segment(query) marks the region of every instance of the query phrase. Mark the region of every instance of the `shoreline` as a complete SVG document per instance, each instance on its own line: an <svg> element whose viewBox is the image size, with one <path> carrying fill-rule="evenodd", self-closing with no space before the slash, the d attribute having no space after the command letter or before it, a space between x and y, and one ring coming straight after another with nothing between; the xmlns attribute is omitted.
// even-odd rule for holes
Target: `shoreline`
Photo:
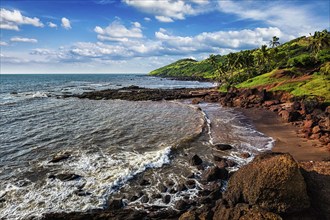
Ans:
<svg viewBox="0 0 330 220"><path fill-rule="evenodd" d="M198 104L202 102L211 103L219 102L222 106L236 109L247 117L255 126L257 130L274 139L275 144L271 151L275 152L289 153L298 161L319 161L330 160L330 122L329 118L330 112L330 107L325 107L318 100L306 101L293 97L286 93L276 92L266 92L265 90L251 89L243 89L239 90L234 88L230 89L227 93L218 92L215 88L173 89L149 89L135 86L131 86L125 88L90 92L86 92L80 95L74 95L73 97L99 100L118 99L133 101L151 100L153 101L183 99L192 99L192 104Z"/></svg>
<svg viewBox="0 0 330 220"><path fill-rule="evenodd" d="M283 122L281 118L275 113L265 109L261 109L255 108L247 109L239 108L238 111L241 112L249 119L259 132L261 132L275 140L275 143L271 151L274 152L290 153L296 161L320 161L329 160L330 153L319 141L315 140L308 140L302 137L298 136L299 132L297 127L293 126L292 124Z"/></svg>
<svg viewBox="0 0 330 220"><path fill-rule="evenodd" d="M65 218L78 219L84 219L88 218L97 219L109 218L114 219L139 219L143 218L158 219L212 219L216 220L248 219L295 219L300 217L304 219L322 219L330 216L330 212L325 204L330 204L330 200L325 192L330 192L330 186L326 185L330 177L329 173L330 163L329 143L325 138L325 144L321 141L323 137L327 138L327 132L322 125L324 118L315 116L329 116L328 108L324 109L316 104L308 113L306 108L301 106L304 102L291 99L284 94L268 94L264 91L254 90L234 90L227 93L220 93L214 89L176 90L153 90L136 87L131 87L118 90L109 90L81 94L78 98L99 99L121 99L137 101L142 100L157 100L192 99L191 104L197 104L205 102L218 103L225 107L229 107L242 113L255 127L258 131L274 139L276 143L270 152L258 155L248 164L243 166L237 171L229 175L226 168L231 161L219 157L211 161L203 161L196 155L187 155L186 159L189 160L190 166L196 166L202 172L201 177L193 175L187 178L187 182L182 185L184 188L189 181L196 181L204 176L207 188L203 188L197 198L186 198L176 201L174 209L163 209L159 206L153 206L148 209L137 210L131 207L125 207L122 199L109 198L106 209L87 212L57 213L49 213L43 216L43 219L61 219ZM223 193L220 189L223 180L228 181L228 187ZM313 123L306 129L306 120ZM255 193L259 193L260 198L254 199ZM318 132L314 131L314 127L320 128ZM212 166L203 168L207 164L213 164ZM255 183L255 178L261 179ZM270 187L269 190L259 190ZM295 191L298 186L299 192Z"/></svg>

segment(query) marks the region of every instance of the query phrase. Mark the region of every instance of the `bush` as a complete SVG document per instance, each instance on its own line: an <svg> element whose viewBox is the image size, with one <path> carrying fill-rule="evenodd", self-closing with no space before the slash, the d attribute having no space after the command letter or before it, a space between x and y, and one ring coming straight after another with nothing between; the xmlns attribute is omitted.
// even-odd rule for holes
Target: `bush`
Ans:
<svg viewBox="0 0 330 220"><path fill-rule="evenodd" d="M287 63L287 66L292 67L311 67L315 65L316 63L316 59L308 54L302 54L300 55L289 59Z"/></svg>
<svg viewBox="0 0 330 220"><path fill-rule="evenodd" d="M318 52L316 57L319 62L322 63L326 63L324 62L330 61L330 50L328 49L324 49Z"/></svg>

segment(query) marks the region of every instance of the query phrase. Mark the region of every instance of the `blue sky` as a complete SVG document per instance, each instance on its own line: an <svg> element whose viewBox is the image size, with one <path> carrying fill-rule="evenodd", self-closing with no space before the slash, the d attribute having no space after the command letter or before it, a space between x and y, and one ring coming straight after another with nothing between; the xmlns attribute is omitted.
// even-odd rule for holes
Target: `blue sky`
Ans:
<svg viewBox="0 0 330 220"><path fill-rule="evenodd" d="M211 54L221 54L259 47L263 44L267 44L274 35L278 36L281 42L329 28L330 24L330 1L326 0L256 0L252 1L238 0L101 0L1 0L1 5L0 19L1 73L146 73L152 70L182 58L194 58L198 60L205 59Z"/></svg>

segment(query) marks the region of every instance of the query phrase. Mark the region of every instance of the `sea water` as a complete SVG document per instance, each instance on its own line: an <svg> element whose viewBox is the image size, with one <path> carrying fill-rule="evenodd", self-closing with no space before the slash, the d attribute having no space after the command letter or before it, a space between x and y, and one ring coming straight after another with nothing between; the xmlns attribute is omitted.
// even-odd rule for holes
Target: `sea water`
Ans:
<svg viewBox="0 0 330 220"><path fill-rule="evenodd" d="M85 211L105 207L109 197L137 190L133 183L136 176L143 175L150 180L151 184L146 195L156 191L159 184L170 179L179 184L184 175L190 172L187 156L197 152L206 161L212 153L212 145L218 143L230 143L236 148L223 156L243 164L247 162L238 157L239 152L248 152L253 155L271 147L271 139L258 132L245 121L243 116L231 109L222 108L219 104L209 104L191 105L189 101L144 101L134 102L119 100L92 100L72 98L62 98L63 95L106 89L115 89L132 85L151 88L189 88L212 87L213 83L171 80L135 74L127 75L122 74L112 75L93 74L45 75L0 75L0 218L9 219L21 219L40 216L44 213L51 212ZM78 177L71 181L63 181L51 177L61 174L74 174ZM50 160L56 155L68 153L69 158L58 163L51 163ZM150 200L148 204L161 204L162 200ZM187 192L193 197L197 191L191 190ZM198 139L204 131L204 137Z"/></svg>

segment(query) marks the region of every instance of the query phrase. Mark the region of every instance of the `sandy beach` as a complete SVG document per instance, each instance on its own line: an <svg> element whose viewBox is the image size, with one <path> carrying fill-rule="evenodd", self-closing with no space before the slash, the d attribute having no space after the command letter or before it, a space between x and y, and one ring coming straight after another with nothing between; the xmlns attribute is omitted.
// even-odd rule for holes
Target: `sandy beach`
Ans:
<svg viewBox="0 0 330 220"><path fill-rule="evenodd" d="M276 113L263 109L251 108L253 109L245 109L239 108L238 110L240 111L251 120L257 130L275 139L275 145L272 151L277 152L282 152L289 153L298 161L313 161L330 160L330 153L319 141L315 140L309 140L305 138L298 136L298 128L289 123L283 122L281 118Z"/></svg>

